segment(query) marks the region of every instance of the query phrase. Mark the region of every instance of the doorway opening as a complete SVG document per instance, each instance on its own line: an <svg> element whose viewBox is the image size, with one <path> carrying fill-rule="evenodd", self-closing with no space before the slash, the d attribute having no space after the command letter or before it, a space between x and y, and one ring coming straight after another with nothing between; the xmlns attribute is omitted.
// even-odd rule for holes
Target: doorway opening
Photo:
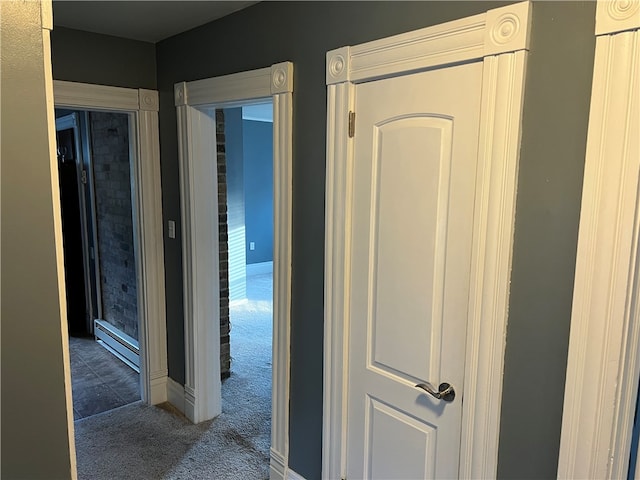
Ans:
<svg viewBox="0 0 640 480"><path fill-rule="evenodd" d="M293 66L292 62L282 62L265 68L188 82L178 82L174 87L178 132L183 253L185 332L185 375L184 386L169 382L167 392L170 402L179 407L192 422L199 423L222 414L222 388L220 367L220 299L219 219L212 212L212 206L219 205L217 165L213 162L219 147L213 134L217 131L215 109L273 102L273 295L270 472L271 478L287 478L288 451L290 346L291 270L292 162Z"/></svg>
<svg viewBox="0 0 640 480"><path fill-rule="evenodd" d="M223 410L229 414L252 419L250 427L240 432L246 441L255 447L268 467L271 426L273 306L273 104L268 100L261 103L215 110L218 151L218 179L220 280L220 352Z"/></svg>
<svg viewBox="0 0 640 480"><path fill-rule="evenodd" d="M132 161L134 140L131 115L125 113L56 109L57 150L62 214L63 241L74 412L74 421L140 400L140 365L137 261L134 229L135 221Z"/></svg>

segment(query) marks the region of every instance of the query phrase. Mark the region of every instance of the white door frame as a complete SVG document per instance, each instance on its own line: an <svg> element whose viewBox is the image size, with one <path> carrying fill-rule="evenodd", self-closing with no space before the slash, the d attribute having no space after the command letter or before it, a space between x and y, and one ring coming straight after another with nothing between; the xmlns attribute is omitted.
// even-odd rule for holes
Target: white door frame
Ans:
<svg viewBox="0 0 640 480"><path fill-rule="evenodd" d="M214 109L241 105L251 101L271 98L273 103L274 221L273 292L273 363L271 454L271 478L284 478L288 456L289 366L290 297L291 285L291 198L293 63L282 62L263 69L175 84L175 102L177 110L182 216L185 331L185 383L182 401L176 394L176 401L190 420L197 424L221 414L219 295L219 262L215 117Z"/></svg>
<svg viewBox="0 0 640 480"><path fill-rule="evenodd" d="M531 4L522 2L463 19L351 47L344 47L327 53L326 81L328 86L326 205L323 464L322 478L343 478L346 473L346 436L350 266L353 165L353 141L348 135L349 112L354 108L354 84L375 79L464 62L477 61L483 63L482 96L471 275L466 355L461 449L459 478L496 478L506 326L510 280L525 68L528 48Z"/></svg>
<svg viewBox="0 0 640 480"><path fill-rule="evenodd" d="M133 169L133 208L134 242L138 288L138 306L140 355L141 395L143 401L148 404L158 404L167 401L167 376L166 319L164 263L158 120L158 92L153 90L124 88L54 80L54 101L56 108L67 108L85 110L115 111L131 114L134 120L129 128L137 134L130 138L135 154Z"/></svg>
<svg viewBox="0 0 640 480"><path fill-rule="evenodd" d="M627 478L631 439L640 371L640 259L638 254L640 235L640 181L640 0L625 1L598 1L596 13L596 47L577 256L558 473L558 478Z"/></svg>

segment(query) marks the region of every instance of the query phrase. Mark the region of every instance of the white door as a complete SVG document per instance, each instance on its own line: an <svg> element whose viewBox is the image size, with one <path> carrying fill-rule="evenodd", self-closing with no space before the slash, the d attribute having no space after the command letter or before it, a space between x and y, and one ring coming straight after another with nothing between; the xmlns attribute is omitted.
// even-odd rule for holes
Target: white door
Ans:
<svg viewBox="0 0 640 480"><path fill-rule="evenodd" d="M404 479L457 478L460 448L465 352L482 74L482 63L477 62L356 85L356 124L352 222L351 263L347 441L347 479ZM456 395L452 402L435 398L415 385L429 382L437 392L440 383L451 383Z"/></svg>

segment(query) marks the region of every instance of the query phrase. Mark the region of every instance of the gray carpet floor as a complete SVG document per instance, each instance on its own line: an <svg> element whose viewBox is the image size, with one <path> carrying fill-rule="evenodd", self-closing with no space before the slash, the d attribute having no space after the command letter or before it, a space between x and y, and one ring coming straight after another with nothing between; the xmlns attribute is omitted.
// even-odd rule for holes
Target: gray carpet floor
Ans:
<svg viewBox="0 0 640 480"><path fill-rule="evenodd" d="M110 480L123 479L252 479L263 480L269 478L269 459L271 408L271 333L272 326L271 273L248 277L248 302L233 306L231 310L232 331L231 336L232 373L222 386L223 412L217 419L194 425L168 405L150 407L138 402L107 412L76 421L75 427L78 473L80 479Z"/></svg>

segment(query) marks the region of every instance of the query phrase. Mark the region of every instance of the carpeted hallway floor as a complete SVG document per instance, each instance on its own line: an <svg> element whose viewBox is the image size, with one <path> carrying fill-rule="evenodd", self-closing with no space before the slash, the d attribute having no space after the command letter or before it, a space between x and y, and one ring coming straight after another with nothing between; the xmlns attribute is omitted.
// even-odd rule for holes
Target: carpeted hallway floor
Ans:
<svg viewBox="0 0 640 480"><path fill-rule="evenodd" d="M231 335L232 375L222 384L223 413L213 420L195 426L167 405L160 407L149 407L138 402L104 413L76 421L75 428L79 478L97 480L136 479L222 479L263 480L269 477L270 418L271 410L271 340L272 316L271 273L248 277L248 302L231 308L232 331Z"/></svg>

